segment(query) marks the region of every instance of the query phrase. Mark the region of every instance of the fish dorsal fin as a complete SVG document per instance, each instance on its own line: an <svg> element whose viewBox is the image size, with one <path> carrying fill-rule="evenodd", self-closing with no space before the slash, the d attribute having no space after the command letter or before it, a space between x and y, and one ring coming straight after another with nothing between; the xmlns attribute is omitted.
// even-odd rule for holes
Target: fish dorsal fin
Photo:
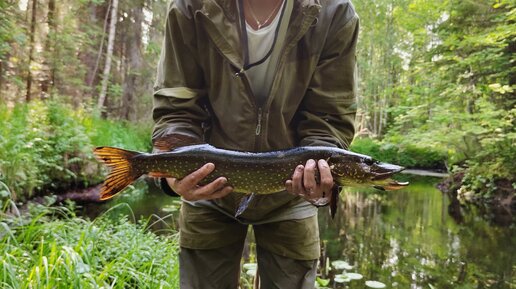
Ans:
<svg viewBox="0 0 516 289"><path fill-rule="evenodd" d="M202 144L202 142L197 138L181 134L170 134L159 138L155 140L153 144L156 149L163 151L170 151L180 147L191 145Z"/></svg>

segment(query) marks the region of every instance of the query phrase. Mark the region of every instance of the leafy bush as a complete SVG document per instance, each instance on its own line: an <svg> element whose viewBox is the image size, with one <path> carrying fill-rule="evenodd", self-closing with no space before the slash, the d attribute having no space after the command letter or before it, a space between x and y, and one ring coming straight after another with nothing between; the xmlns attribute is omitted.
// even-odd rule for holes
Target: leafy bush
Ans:
<svg viewBox="0 0 516 289"><path fill-rule="evenodd" d="M446 152L449 167L457 166L462 168L464 175L463 184L465 189L484 195L489 195L496 190L501 189L497 186L501 182L505 183L506 191L513 191L516 183L516 133L514 129L516 120L516 109L501 109L483 98L475 101L476 112L472 113L458 110L450 113L453 108L447 107L439 107L432 112L432 118L425 121L423 125L415 127L409 127L399 118L384 140L406 148L412 145L435 148L437 152L441 151ZM411 156L415 157L419 155L415 151Z"/></svg>
<svg viewBox="0 0 516 289"><path fill-rule="evenodd" d="M446 161L446 156L444 152L418 144L395 144L385 141L380 141L368 138L359 138L354 140L351 146L351 150L360 153L368 155L380 161L392 163L411 168L429 168L427 169L443 168Z"/></svg>
<svg viewBox="0 0 516 289"><path fill-rule="evenodd" d="M0 223L3 232L0 236L0 288L178 288L178 241L175 233L158 236L148 230L146 223L132 224L124 216L115 221L104 216L91 221L75 217L72 209L39 207L32 207L30 214L22 217L4 215L0 216Z"/></svg>
<svg viewBox="0 0 516 289"><path fill-rule="evenodd" d="M0 133L0 180L6 184L17 198L23 200L44 189L58 190L63 187L78 186L83 186L101 181L99 166L92 153L93 146L110 145L145 151L149 149L148 141L150 134L149 126L131 126L124 123L101 119L82 109L74 110L64 105L52 102L43 103L36 101L26 105L20 104L11 109L0 105L0 122L2 126Z"/></svg>

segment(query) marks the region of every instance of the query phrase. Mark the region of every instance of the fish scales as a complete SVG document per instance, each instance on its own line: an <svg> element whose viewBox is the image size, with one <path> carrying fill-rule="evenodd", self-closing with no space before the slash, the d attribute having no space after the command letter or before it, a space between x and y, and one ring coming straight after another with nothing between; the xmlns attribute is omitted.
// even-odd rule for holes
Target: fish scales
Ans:
<svg viewBox="0 0 516 289"><path fill-rule="evenodd" d="M177 149L171 152L156 154L141 154L135 158L135 169L140 171L165 173L169 176L181 179L206 163L214 163L216 169L200 183L202 185L207 184L220 177L225 177L228 181L228 185L232 186L235 192L244 193L270 194L284 190L286 181L291 178L293 171L297 165L305 164L308 159L329 159L332 151L308 147L282 151L263 153L254 153L234 151L219 149L209 145L198 145Z"/></svg>

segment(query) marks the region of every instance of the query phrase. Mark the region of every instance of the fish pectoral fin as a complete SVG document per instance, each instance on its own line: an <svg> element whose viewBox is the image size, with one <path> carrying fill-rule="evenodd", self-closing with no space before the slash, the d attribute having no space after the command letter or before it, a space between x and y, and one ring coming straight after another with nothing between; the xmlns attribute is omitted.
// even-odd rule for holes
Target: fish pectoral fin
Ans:
<svg viewBox="0 0 516 289"><path fill-rule="evenodd" d="M235 217L238 217L246 210L256 194L254 193L253 193L249 195L245 195L241 200L238 206L237 210L235 214Z"/></svg>
<svg viewBox="0 0 516 289"><path fill-rule="evenodd" d="M340 192L340 188L338 185L334 185L334 186L332 189L332 193L330 203L330 214L332 219L334 219L337 210L337 206L339 199Z"/></svg>
<svg viewBox="0 0 516 289"><path fill-rule="evenodd" d="M386 191L386 189L382 186L378 185L374 185L373 188L378 189L376 190Z"/></svg>
<svg viewBox="0 0 516 289"><path fill-rule="evenodd" d="M148 175L149 177L158 178L173 178L175 177L167 173L163 172L149 172Z"/></svg>

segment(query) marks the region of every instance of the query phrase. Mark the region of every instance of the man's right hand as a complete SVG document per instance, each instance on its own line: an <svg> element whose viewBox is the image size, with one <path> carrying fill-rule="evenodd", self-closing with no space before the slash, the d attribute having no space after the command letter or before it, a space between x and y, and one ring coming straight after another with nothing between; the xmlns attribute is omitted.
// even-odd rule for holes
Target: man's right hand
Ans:
<svg viewBox="0 0 516 289"><path fill-rule="evenodd" d="M199 169L179 180L175 178L167 178L167 182L172 189L185 200L189 201L208 200L222 198L234 190L231 186L227 186L227 179L224 177L220 177L208 184L203 186L199 186L199 183L215 169L215 165L212 163L207 163Z"/></svg>

